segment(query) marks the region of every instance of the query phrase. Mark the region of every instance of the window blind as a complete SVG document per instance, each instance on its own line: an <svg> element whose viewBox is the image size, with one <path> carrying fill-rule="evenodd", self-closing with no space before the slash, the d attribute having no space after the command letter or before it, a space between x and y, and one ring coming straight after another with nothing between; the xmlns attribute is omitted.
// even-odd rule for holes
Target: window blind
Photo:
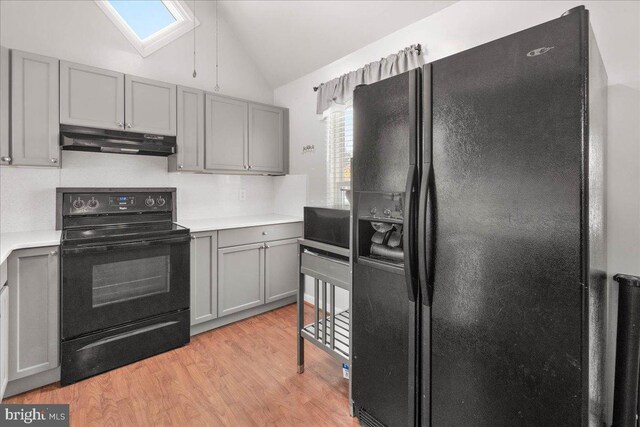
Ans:
<svg viewBox="0 0 640 427"><path fill-rule="evenodd" d="M351 172L351 158L353 154L353 107L348 103L346 106L337 105L329 109L326 116L327 124L327 202L332 205L345 206L348 204L345 192L340 190L350 188Z"/></svg>

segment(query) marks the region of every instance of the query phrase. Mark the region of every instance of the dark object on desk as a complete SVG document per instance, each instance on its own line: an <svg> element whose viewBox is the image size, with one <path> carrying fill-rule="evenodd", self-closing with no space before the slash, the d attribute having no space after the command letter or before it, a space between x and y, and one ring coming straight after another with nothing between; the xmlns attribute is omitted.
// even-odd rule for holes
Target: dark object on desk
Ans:
<svg viewBox="0 0 640 427"><path fill-rule="evenodd" d="M350 212L348 207L304 207L304 238L315 241L344 248L349 248Z"/></svg>

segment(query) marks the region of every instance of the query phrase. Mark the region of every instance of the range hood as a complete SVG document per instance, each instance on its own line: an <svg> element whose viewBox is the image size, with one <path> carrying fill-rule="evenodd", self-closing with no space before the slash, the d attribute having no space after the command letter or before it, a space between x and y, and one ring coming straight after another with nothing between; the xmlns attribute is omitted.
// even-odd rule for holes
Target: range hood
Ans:
<svg viewBox="0 0 640 427"><path fill-rule="evenodd" d="M63 150L88 151L127 154L149 155L156 156L168 156L176 152L176 137L132 132L119 131L67 125L60 125L60 145Z"/></svg>

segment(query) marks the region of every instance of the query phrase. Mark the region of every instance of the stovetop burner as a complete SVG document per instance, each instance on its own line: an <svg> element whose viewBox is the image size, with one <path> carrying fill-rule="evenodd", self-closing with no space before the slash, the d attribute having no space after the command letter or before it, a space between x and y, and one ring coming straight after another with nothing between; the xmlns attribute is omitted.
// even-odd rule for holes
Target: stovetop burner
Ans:
<svg viewBox="0 0 640 427"><path fill-rule="evenodd" d="M105 242L143 240L188 234L190 230L175 223L175 188L58 188L58 228L62 228L62 245L82 245Z"/></svg>

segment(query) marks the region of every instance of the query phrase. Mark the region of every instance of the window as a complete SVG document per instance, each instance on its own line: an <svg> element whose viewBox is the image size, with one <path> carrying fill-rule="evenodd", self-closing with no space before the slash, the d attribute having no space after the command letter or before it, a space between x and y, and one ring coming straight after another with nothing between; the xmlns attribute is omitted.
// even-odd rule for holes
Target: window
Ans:
<svg viewBox="0 0 640 427"><path fill-rule="evenodd" d="M351 159L353 155L353 109L350 102L345 106L335 105L325 112L325 119L327 123L327 201L329 205L348 206L347 194L345 190L350 189L351 171Z"/></svg>
<svg viewBox="0 0 640 427"><path fill-rule="evenodd" d="M192 30L199 22L183 1L173 0L148 0L144 1L124 0L95 0L96 3L143 57L147 56L181 36Z"/></svg>

